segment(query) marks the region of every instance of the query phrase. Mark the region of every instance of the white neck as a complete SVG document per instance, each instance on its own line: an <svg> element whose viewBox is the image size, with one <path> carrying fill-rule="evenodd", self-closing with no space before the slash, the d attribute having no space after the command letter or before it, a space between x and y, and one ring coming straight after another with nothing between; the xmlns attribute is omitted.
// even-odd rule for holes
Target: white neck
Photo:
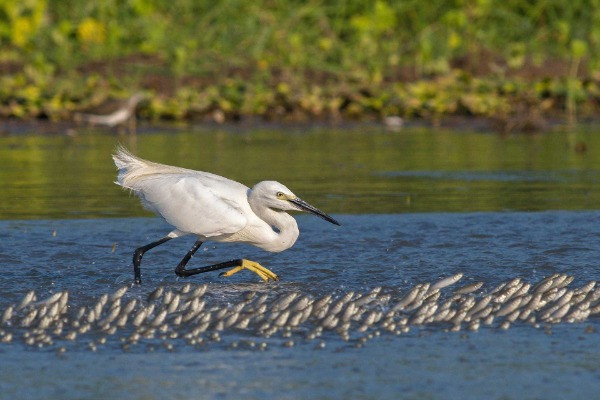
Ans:
<svg viewBox="0 0 600 400"><path fill-rule="evenodd" d="M256 215L260 217L265 223L272 227L275 227L279 232L273 231L272 239L267 242L260 245L260 247L268 251L277 252L285 250L291 247L295 242L299 235L299 230L295 219L284 211L276 211L268 207L249 203Z"/></svg>

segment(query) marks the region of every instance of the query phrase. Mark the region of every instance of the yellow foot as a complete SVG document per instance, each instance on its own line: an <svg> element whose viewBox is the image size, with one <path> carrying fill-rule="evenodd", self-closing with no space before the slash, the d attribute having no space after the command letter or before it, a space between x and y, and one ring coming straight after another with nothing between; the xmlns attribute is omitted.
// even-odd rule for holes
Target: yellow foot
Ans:
<svg viewBox="0 0 600 400"><path fill-rule="evenodd" d="M242 265L236 267L221 274L221 276L227 277L231 276L244 269L247 269L255 273L262 279L266 282L270 279L276 281L280 280L277 275L266 268L262 266L258 263L248 260L242 258Z"/></svg>

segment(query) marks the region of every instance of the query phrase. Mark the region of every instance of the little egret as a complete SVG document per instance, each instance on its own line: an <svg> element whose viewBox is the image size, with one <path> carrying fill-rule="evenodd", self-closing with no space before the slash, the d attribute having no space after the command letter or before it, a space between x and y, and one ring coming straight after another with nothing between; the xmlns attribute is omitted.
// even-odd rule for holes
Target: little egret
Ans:
<svg viewBox="0 0 600 400"><path fill-rule="evenodd" d="M141 283L140 263L145 252L174 238L192 234L197 236L197 240L174 270L181 277L227 268L233 268L221 275L228 277L244 269L252 271L265 281L278 279L277 275L256 262L240 259L193 269L184 269L187 263L204 241L248 243L270 252L279 252L290 248L300 235L296 220L285 211L308 211L331 223L339 225L336 220L297 197L283 184L273 181L263 181L256 184L252 189L240 183L211 173L160 164L141 159L120 146L112 157L118 170L117 184L134 192L140 199L145 208L161 216L175 229L161 239L136 249L133 255L134 277L136 283Z"/></svg>

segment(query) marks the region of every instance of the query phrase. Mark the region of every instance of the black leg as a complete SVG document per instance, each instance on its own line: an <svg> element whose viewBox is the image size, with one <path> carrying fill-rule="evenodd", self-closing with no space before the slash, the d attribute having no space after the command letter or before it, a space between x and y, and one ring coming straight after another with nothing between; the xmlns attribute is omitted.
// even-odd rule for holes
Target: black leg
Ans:
<svg viewBox="0 0 600 400"><path fill-rule="evenodd" d="M134 280L136 284L141 284L141 271L140 266L142 258L145 252L151 249L172 239L171 237L167 236L166 237L136 249L133 255L134 276Z"/></svg>
<svg viewBox="0 0 600 400"><path fill-rule="evenodd" d="M175 269L176 275L180 277L186 277L206 272L214 271L216 270L233 267L240 266L242 262L242 259L235 260L208 266L191 269L185 269L186 265L191 258L203 243L201 240L197 240L195 243L178 265Z"/></svg>
<svg viewBox="0 0 600 400"><path fill-rule="evenodd" d="M200 247L202 245L203 241L199 240L197 240L192 247L187 253L177 266L175 269L175 272L177 276L187 276L189 275L185 275L185 266L195 253Z"/></svg>
<svg viewBox="0 0 600 400"><path fill-rule="evenodd" d="M180 277L186 277L202 273L228 268L234 268L226 273L225 271L225 276L230 276L238 272L242 269L248 269L260 276L264 281L268 281L270 279L275 281L279 280L276 274L263 267L259 264L245 259L238 259L202 267L190 269L185 269L186 265L203 243L199 238L194 244L177 266L175 270L176 275Z"/></svg>
<svg viewBox="0 0 600 400"><path fill-rule="evenodd" d="M228 268L237 267L242 265L242 259L237 259L235 260L229 261L217 264L191 269L185 269L183 267L176 269L176 274L181 277L185 277L207 272Z"/></svg>

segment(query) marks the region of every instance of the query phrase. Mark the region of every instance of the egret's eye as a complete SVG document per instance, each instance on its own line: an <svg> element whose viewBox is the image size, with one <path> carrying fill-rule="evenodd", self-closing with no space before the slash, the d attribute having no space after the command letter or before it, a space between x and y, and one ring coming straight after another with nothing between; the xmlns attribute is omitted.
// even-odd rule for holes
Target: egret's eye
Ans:
<svg viewBox="0 0 600 400"><path fill-rule="evenodd" d="M284 193L280 192L277 192L276 195L277 198L280 199L285 199L285 197Z"/></svg>

